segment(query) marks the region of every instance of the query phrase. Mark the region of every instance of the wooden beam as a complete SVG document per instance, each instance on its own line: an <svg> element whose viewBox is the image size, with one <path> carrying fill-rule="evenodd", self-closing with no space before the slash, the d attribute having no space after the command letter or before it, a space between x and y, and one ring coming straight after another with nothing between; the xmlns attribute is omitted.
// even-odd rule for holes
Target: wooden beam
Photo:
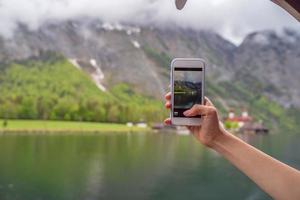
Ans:
<svg viewBox="0 0 300 200"><path fill-rule="evenodd" d="M272 1L280 6L288 12L293 16L300 22L300 1L298 0L272 0Z"/></svg>

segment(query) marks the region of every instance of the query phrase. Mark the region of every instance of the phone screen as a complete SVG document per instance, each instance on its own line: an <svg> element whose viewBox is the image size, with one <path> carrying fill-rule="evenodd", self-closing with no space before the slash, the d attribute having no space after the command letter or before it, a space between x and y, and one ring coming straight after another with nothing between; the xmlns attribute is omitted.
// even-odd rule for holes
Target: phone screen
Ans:
<svg viewBox="0 0 300 200"><path fill-rule="evenodd" d="M189 109L195 104L201 104L202 100L202 86L203 68L191 68L179 67L175 67L173 74L174 86L174 98L173 117L187 117L182 113ZM193 118L200 118L200 116L196 116Z"/></svg>

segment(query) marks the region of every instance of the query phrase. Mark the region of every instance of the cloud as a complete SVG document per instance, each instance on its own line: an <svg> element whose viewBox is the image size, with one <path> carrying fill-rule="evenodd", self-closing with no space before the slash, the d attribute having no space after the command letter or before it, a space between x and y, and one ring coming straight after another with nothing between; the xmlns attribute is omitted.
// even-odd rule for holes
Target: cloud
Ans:
<svg viewBox="0 0 300 200"><path fill-rule="evenodd" d="M174 0L99 0L101 1L90 0L0 0L0 34L8 36L12 35L17 23L26 23L31 29L35 29L48 20L65 20L84 16L89 17L95 17L105 21L117 21L144 24L155 23L163 26L173 24L184 27L191 27L197 29L210 29L215 31L237 43L240 42L243 37L250 32L267 29L281 30L285 27L290 27L300 30L300 26L298 22L283 10L268 0L254 0L250 1L246 0L188 0L186 8L181 11L175 10Z"/></svg>

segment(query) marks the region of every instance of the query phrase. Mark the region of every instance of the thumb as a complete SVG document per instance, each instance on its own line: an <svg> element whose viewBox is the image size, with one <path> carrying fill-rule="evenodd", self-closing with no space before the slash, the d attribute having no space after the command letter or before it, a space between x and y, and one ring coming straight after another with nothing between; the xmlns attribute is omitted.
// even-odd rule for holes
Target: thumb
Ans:
<svg viewBox="0 0 300 200"><path fill-rule="evenodd" d="M188 117L191 117L199 115L208 115L214 112L215 110L215 108L211 106L201 105L197 104L195 105L190 109L184 112L183 114Z"/></svg>

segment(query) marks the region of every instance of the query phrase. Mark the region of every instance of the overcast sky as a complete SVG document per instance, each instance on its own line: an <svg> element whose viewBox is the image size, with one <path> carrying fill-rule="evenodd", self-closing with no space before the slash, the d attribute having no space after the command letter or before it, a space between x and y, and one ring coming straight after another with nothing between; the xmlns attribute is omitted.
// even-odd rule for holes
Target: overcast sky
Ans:
<svg viewBox="0 0 300 200"><path fill-rule="evenodd" d="M191 27L199 29L210 29L215 31L238 44L246 34L253 31L269 29L281 30L285 27L289 27L300 31L300 24L292 17L269 0L189 0L185 9L181 11L175 10L174 0L76 0L0 0L0 34L10 36L17 22L22 22L28 24L33 30L46 21L55 19L60 20L70 19L83 16L96 17L106 21L116 21L140 23L154 23L162 25L171 24L176 24L180 26Z"/></svg>

